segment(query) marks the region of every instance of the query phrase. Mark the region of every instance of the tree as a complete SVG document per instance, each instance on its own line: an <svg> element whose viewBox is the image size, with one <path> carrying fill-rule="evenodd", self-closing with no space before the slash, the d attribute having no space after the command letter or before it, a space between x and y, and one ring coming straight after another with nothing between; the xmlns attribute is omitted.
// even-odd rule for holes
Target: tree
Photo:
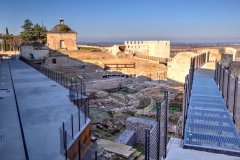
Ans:
<svg viewBox="0 0 240 160"><path fill-rule="evenodd" d="M9 34L7 26L6 29L6 34L8 37Z"/></svg>
<svg viewBox="0 0 240 160"><path fill-rule="evenodd" d="M27 18L24 22L24 25L20 27L24 29L23 30L20 35L24 42L25 43L31 43L35 42L42 43L46 43L46 39L47 35L46 36L47 30L45 26L41 26L38 24L34 24L33 26L33 23L28 19Z"/></svg>
<svg viewBox="0 0 240 160"><path fill-rule="evenodd" d="M29 19L26 19L24 22L23 26L20 27L24 30L20 33L22 39L23 39L24 42L29 43L30 39L31 41L32 33L31 32L33 24L32 23Z"/></svg>

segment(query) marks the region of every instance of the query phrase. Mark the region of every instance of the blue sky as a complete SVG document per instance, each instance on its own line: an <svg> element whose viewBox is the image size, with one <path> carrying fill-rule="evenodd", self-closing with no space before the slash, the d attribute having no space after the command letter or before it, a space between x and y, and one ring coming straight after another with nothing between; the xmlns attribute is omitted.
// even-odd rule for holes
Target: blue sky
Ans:
<svg viewBox="0 0 240 160"><path fill-rule="evenodd" d="M54 25L58 24L61 16L65 19L65 23L78 33L77 38L77 42L122 42L125 40L169 40L172 42L234 42L240 42L240 0L2 0L0 4L0 32L4 33L7 26L10 33L17 34L22 31L21 27L25 19L29 19L34 23L43 23L49 31Z"/></svg>

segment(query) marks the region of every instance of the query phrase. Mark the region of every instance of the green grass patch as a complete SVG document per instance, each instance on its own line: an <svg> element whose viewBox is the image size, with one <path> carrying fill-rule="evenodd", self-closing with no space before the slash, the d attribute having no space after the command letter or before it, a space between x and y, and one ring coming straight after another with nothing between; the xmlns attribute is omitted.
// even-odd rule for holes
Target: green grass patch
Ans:
<svg viewBox="0 0 240 160"><path fill-rule="evenodd" d="M127 102L120 98L112 95L110 96L119 102L126 104Z"/></svg>
<svg viewBox="0 0 240 160"><path fill-rule="evenodd" d="M133 148L137 149L140 153L141 151L142 156L143 155L145 154L144 149L144 145L139 143L135 143L137 144L134 144Z"/></svg>
<svg viewBox="0 0 240 160"><path fill-rule="evenodd" d="M102 51L100 49L92 47L78 47L79 50L92 51Z"/></svg>
<svg viewBox="0 0 240 160"><path fill-rule="evenodd" d="M89 110L89 116L92 121L93 122L95 123L100 122L104 119L106 118L110 118L111 116L110 114L106 112L94 107L90 107Z"/></svg>
<svg viewBox="0 0 240 160"><path fill-rule="evenodd" d="M157 112L157 106L154 106L151 111L153 112Z"/></svg>
<svg viewBox="0 0 240 160"><path fill-rule="evenodd" d="M169 113L182 112L180 108L173 107L169 107ZM151 111L153 112L157 112L157 106L154 106Z"/></svg>
<svg viewBox="0 0 240 160"><path fill-rule="evenodd" d="M169 113L181 112L181 109L179 108L173 107L169 107Z"/></svg>

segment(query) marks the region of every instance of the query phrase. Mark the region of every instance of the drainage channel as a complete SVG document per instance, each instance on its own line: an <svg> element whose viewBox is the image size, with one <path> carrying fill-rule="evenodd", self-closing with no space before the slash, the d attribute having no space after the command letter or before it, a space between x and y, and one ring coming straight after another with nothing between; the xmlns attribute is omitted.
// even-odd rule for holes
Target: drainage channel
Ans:
<svg viewBox="0 0 240 160"><path fill-rule="evenodd" d="M18 105L17 99L15 91L15 89L12 77L11 68L8 60L8 64L10 73L11 81L13 88L13 89L15 100L16 105L17 109L18 116L20 127L22 137L24 148L24 149L26 160L30 160L29 159L26 143L24 133L22 125L21 118Z"/></svg>

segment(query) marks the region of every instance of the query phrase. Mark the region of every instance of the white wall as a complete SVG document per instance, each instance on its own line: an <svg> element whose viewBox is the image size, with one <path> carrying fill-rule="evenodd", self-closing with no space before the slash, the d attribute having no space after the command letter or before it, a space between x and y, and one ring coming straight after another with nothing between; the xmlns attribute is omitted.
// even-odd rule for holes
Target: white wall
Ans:
<svg viewBox="0 0 240 160"><path fill-rule="evenodd" d="M46 48L47 46L40 47L43 49L34 49L34 47L29 45L27 46L21 46L20 48L20 52L21 56L22 56L28 59L31 59L31 54L38 54L38 59L43 59L47 57L49 57L49 49Z"/></svg>

